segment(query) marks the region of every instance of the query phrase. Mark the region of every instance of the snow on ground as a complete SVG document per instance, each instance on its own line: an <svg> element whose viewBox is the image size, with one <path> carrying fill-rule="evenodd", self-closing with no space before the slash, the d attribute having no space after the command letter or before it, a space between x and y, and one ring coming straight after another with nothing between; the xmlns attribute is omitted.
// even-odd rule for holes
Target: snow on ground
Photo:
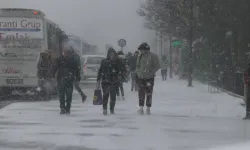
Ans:
<svg viewBox="0 0 250 150"><path fill-rule="evenodd" d="M82 104L78 94L75 93L72 108L72 114L68 116L59 115L59 106L58 101L29 103L18 103L10 105L0 111L0 150L32 150L39 149L58 150L144 150L188 150L209 148L248 141L250 137L250 123L241 119L244 115L244 108L239 104L242 100L234 98L225 93L218 93L212 94L207 92L207 86L195 82L193 88L188 88L186 81L174 79L163 82L157 79L155 85L153 100L152 115L148 116L147 115L141 116L137 114L137 93L128 90L130 85L124 84L127 97L125 101L117 101L116 110L116 115L103 116L101 106L93 106L91 102L93 91L88 91L88 103Z"/></svg>

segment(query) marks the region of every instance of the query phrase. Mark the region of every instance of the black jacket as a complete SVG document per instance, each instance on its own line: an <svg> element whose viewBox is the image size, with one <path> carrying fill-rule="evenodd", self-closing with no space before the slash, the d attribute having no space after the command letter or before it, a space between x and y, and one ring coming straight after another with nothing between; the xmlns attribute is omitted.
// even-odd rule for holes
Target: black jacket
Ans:
<svg viewBox="0 0 250 150"><path fill-rule="evenodd" d="M122 62L118 59L114 61L106 59L104 59L101 64L98 73L97 79L98 83L100 81L103 83L117 84L120 83L123 77L123 71L121 65L122 67Z"/></svg>
<svg viewBox="0 0 250 150"><path fill-rule="evenodd" d="M81 80L80 73L81 66L80 62L80 58L79 55L73 52L69 54L67 55L69 56L60 56L57 60L53 70L53 74L54 76L57 71L57 80L60 81L62 79L68 79L72 81L76 80L79 81Z"/></svg>
<svg viewBox="0 0 250 150"><path fill-rule="evenodd" d="M116 54L115 50L111 49L109 50L108 51L107 58L102 61L98 72L97 79L98 82L106 83L111 84L119 84L123 78L124 74L124 67L122 62L118 57L118 55L116 60L111 60L109 57L111 52L114 52Z"/></svg>

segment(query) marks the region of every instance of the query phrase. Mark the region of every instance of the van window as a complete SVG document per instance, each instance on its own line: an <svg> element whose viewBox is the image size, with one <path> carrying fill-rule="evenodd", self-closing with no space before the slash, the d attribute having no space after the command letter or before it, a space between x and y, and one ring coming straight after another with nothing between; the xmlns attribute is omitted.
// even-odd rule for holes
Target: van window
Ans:
<svg viewBox="0 0 250 150"><path fill-rule="evenodd" d="M87 64L101 64L101 63L104 58L102 57L88 57L87 62Z"/></svg>

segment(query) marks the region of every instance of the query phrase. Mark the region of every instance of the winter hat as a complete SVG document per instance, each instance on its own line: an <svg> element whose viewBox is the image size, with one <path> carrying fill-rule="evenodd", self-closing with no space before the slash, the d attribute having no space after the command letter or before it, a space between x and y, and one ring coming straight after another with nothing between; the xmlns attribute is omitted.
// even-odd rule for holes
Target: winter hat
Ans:
<svg viewBox="0 0 250 150"><path fill-rule="evenodd" d="M148 50L149 51L150 50L150 46L145 42L146 43L142 43L138 48L138 50Z"/></svg>

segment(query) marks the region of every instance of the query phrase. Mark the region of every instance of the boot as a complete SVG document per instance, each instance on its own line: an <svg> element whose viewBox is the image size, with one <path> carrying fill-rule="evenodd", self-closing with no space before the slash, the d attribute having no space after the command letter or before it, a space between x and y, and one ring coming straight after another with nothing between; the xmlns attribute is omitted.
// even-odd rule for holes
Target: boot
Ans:
<svg viewBox="0 0 250 150"><path fill-rule="evenodd" d="M151 114L150 107L147 107L146 112L147 115L150 115Z"/></svg>
<svg viewBox="0 0 250 150"><path fill-rule="evenodd" d="M141 105L138 111L138 114L144 114L144 111L142 106Z"/></svg>
<svg viewBox="0 0 250 150"><path fill-rule="evenodd" d="M107 109L103 109L103 115L107 115Z"/></svg>
<svg viewBox="0 0 250 150"><path fill-rule="evenodd" d="M65 109L61 109L60 114L65 114L66 113Z"/></svg>
<svg viewBox="0 0 250 150"><path fill-rule="evenodd" d="M244 120L250 120L250 113L249 111L243 119Z"/></svg>
<svg viewBox="0 0 250 150"><path fill-rule="evenodd" d="M66 109L66 114L70 114L70 109L68 109L67 111Z"/></svg>
<svg viewBox="0 0 250 150"><path fill-rule="evenodd" d="M110 108L110 112L111 114L115 114L114 109L115 108L111 109Z"/></svg>

